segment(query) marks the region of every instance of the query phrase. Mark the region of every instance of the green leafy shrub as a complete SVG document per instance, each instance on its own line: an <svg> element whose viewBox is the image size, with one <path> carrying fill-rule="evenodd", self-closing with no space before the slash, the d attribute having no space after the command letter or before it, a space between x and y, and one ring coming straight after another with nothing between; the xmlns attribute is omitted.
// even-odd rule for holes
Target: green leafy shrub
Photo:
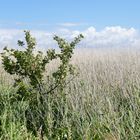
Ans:
<svg viewBox="0 0 140 140"><path fill-rule="evenodd" d="M49 49L46 53L46 55L42 54L44 53L40 51L35 52L36 40L31 35L29 31L25 31L25 42L19 40L18 45L23 47L23 46L27 45L23 51L22 50L14 49L9 49L5 47L2 54L2 63L5 70L6 71L10 74L15 76L15 82L13 86L17 88L17 92L16 97L17 101L24 101L24 100L29 102L29 107L27 110L25 115L27 120L27 128L33 131L34 133L40 129L41 129L41 132L45 131L45 127L47 127L45 120L47 116L44 111L46 104L47 106L46 101L47 95L49 95L53 94L54 90L57 90L58 94L60 94L60 96L65 102L65 95L63 91L66 84L66 78L69 74L74 75L74 69L73 65L70 64L70 60L72 56L74 48L80 41L83 37L81 34L77 37L70 43L69 43L65 40L57 36L54 37L54 40L57 41L58 45L60 49L60 53L56 53L55 49ZM43 80L43 75L46 69L46 65L52 61L54 59L60 59L60 64L57 70L50 75L48 77L52 77L54 82L46 89L45 84ZM54 122L56 122L56 116L61 118L61 113L57 111L56 103L54 101L53 105L54 117ZM65 109L64 104L62 107Z"/></svg>

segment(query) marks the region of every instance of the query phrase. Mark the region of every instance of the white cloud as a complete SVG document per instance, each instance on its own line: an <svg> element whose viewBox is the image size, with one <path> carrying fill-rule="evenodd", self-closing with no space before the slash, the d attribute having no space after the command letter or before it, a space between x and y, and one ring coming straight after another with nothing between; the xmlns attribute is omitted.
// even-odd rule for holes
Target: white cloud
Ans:
<svg viewBox="0 0 140 140"><path fill-rule="evenodd" d="M24 33L22 31L13 29L14 30L10 29L0 29L0 49L6 46L13 46L11 47L15 46L15 42L17 42L17 40L23 38Z"/></svg>
<svg viewBox="0 0 140 140"><path fill-rule="evenodd" d="M139 45L134 42L138 42L136 41L140 40L140 36L137 30L133 28L123 28L119 26L116 26L112 27L107 27L100 31L98 33L95 28L91 27L84 31L83 32L84 36L85 34L85 40L83 42L85 46L92 47L127 47Z"/></svg>
<svg viewBox="0 0 140 140"><path fill-rule="evenodd" d="M36 30L31 31L31 34L36 37L39 49L44 49L51 48L56 46L56 42L53 39L54 34L56 34L69 40L71 40L76 36L81 33L85 36L85 37L79 46L84 47L137 47L135 46L140 47L140 36L139 31L133 28L123 28L119 26L115 26L111 27L105 27L103 30L99 31L95 31L97 30L93 27L90 27L83 31L70 30L65 28L62 28L58 30L54 33L53 32L39 31L34 31ZM24 32L21 30L0 29L0 49L7 45L12 47L15 46L17 47L17 40L21 40L24 39Z"/></svg>
<svg viewBox="0 0 140 140"><path fill-rule="evenodd" d="M78 24L76 23L61 23L57 25L68 27L78 26Z"/></svg>

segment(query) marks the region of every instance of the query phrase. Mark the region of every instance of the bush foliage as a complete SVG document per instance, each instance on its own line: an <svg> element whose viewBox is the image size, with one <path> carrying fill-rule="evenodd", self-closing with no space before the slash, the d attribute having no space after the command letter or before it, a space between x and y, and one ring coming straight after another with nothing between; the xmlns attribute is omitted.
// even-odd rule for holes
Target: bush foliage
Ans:
<svg viewBox="0 0 140 140"><path fill-rule="evenodd" d="M57 41L58 45L60 49L60 53L56 53L55 49L50 49L46 52L45 56L40 50L35 53L36 40L31 35L29 31L25 31L25 39L26 43L20 40L18 41L18 45L23 47L26 49L24 50L12 49L8 49L6 46L2 54L2 63L5 70L6 71L10 74L15 76L16 77L13 86L17 88L16 101L27 101L29 102L29 106L27 110L25 115L27 120L27 127L28 129L33 131L34 133L40 129L42 134L46 129L47 125L45 121L46 115L44 112L44 107L42 106L46 106L46 100L47 96L53 94L53 90L57 90L58 94L60 94L61 98L65 101L65 95L63 92L64 88L67 83L66 82L66 78L69 74L74 75L74 69L73 65L70 64L70 60L72 56L75 47L80 41L83 37L82 33L77 37L70 43L63 39L58 36L54 36L54 40ZM47 64L49 64L53 59L58 59L60 60L60 64L57 70L50 75L48 76L53 78L52 82L53 81L47 89L43 80L43 75L47 68ZM55 118L56 119L60 118L61 114L61 113L56 110L56 103L53 103L54 111L54 122L56 122ZM42 113L41 118L38 114L38 111ZM64 103L62 107L63 109L64 107ZM26 47L24 46L27 45Z"/></svg>

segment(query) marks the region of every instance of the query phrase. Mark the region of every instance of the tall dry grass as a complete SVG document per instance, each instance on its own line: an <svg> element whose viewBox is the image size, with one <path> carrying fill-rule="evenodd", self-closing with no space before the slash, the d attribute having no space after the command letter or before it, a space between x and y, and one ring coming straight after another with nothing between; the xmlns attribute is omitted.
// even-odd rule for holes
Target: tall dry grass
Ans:
<svg viewBox="0 0 140 140"><path fill-rule="evenodd" d="M48 132L44 138L45 139L52 139L53 133L58 133L58 139L91 140L139 140L140 138L140 50L136 49L76 49L73 57L72 62L77 68L80 74L65 88L65 93L67 94L66 109L65 114L63 114L63 119L57 131L53 131L52 126L53 118L52 120L51 103L51 99L49 103L48 116L47 120L48 124ZM9 94L14 93L15 90L11 87L13 81L11 77L7 74L1 68L0 83L0 90L1 106L5 107L1 112L0 117L3 121L1 122L2 132L0 135L2 139L39 139L34 137L31 133L27 131L25 124L24 115L20 112L23 111L23 113L28 105L29 104L22 102L19 104L12 107L6 98L10 98ZM58 64L58 62L53 62L50 66L48 72L54 71ZM55 99L58 104L58 110L61 111L62 110L61 105L57 99ZM20 118L18 115L19 119L15 119L16 114L20 114ZM59 134L60 130L64 137L62 138ZM11 120L7 122L9 126L5 125L7 120ZM23 134L26 137L22 137ZM46 77L45 73L44 80ZM11 115L11 118L8 116Z"/></svg>

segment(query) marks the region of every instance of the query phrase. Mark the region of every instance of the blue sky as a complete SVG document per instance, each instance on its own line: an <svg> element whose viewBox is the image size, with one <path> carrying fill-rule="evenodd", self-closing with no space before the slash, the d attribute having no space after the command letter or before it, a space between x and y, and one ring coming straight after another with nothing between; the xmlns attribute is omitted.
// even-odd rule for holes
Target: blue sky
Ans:
<svg viewBox="0 0 140 140"><path fill-rule="evenodd" d="M80 30L85 29L90 26L94 27L98 30L100 30L107 26L119 26L127 28L133 27L137 29L140 29L140 0L0 0L0 28L9 29L25 29L48 30L54 30L58 28L65 27L72 29L76 29Z"/></svg>
<svg viewBox="0 0 140 140"><path fill-rule="evenodd" d="M82 33L85 37L81 43L81 46L86 47L139 47L140 43L140 0L0 0L0 51L3 46L17 46L17 40L24 38L23 30L31 30L32 35L36 37L39 47L43 49L48 47L52 47L56 46L55 42L53 39L54 33L64 38L68 39L72 39L79 34Z"/></svg>

